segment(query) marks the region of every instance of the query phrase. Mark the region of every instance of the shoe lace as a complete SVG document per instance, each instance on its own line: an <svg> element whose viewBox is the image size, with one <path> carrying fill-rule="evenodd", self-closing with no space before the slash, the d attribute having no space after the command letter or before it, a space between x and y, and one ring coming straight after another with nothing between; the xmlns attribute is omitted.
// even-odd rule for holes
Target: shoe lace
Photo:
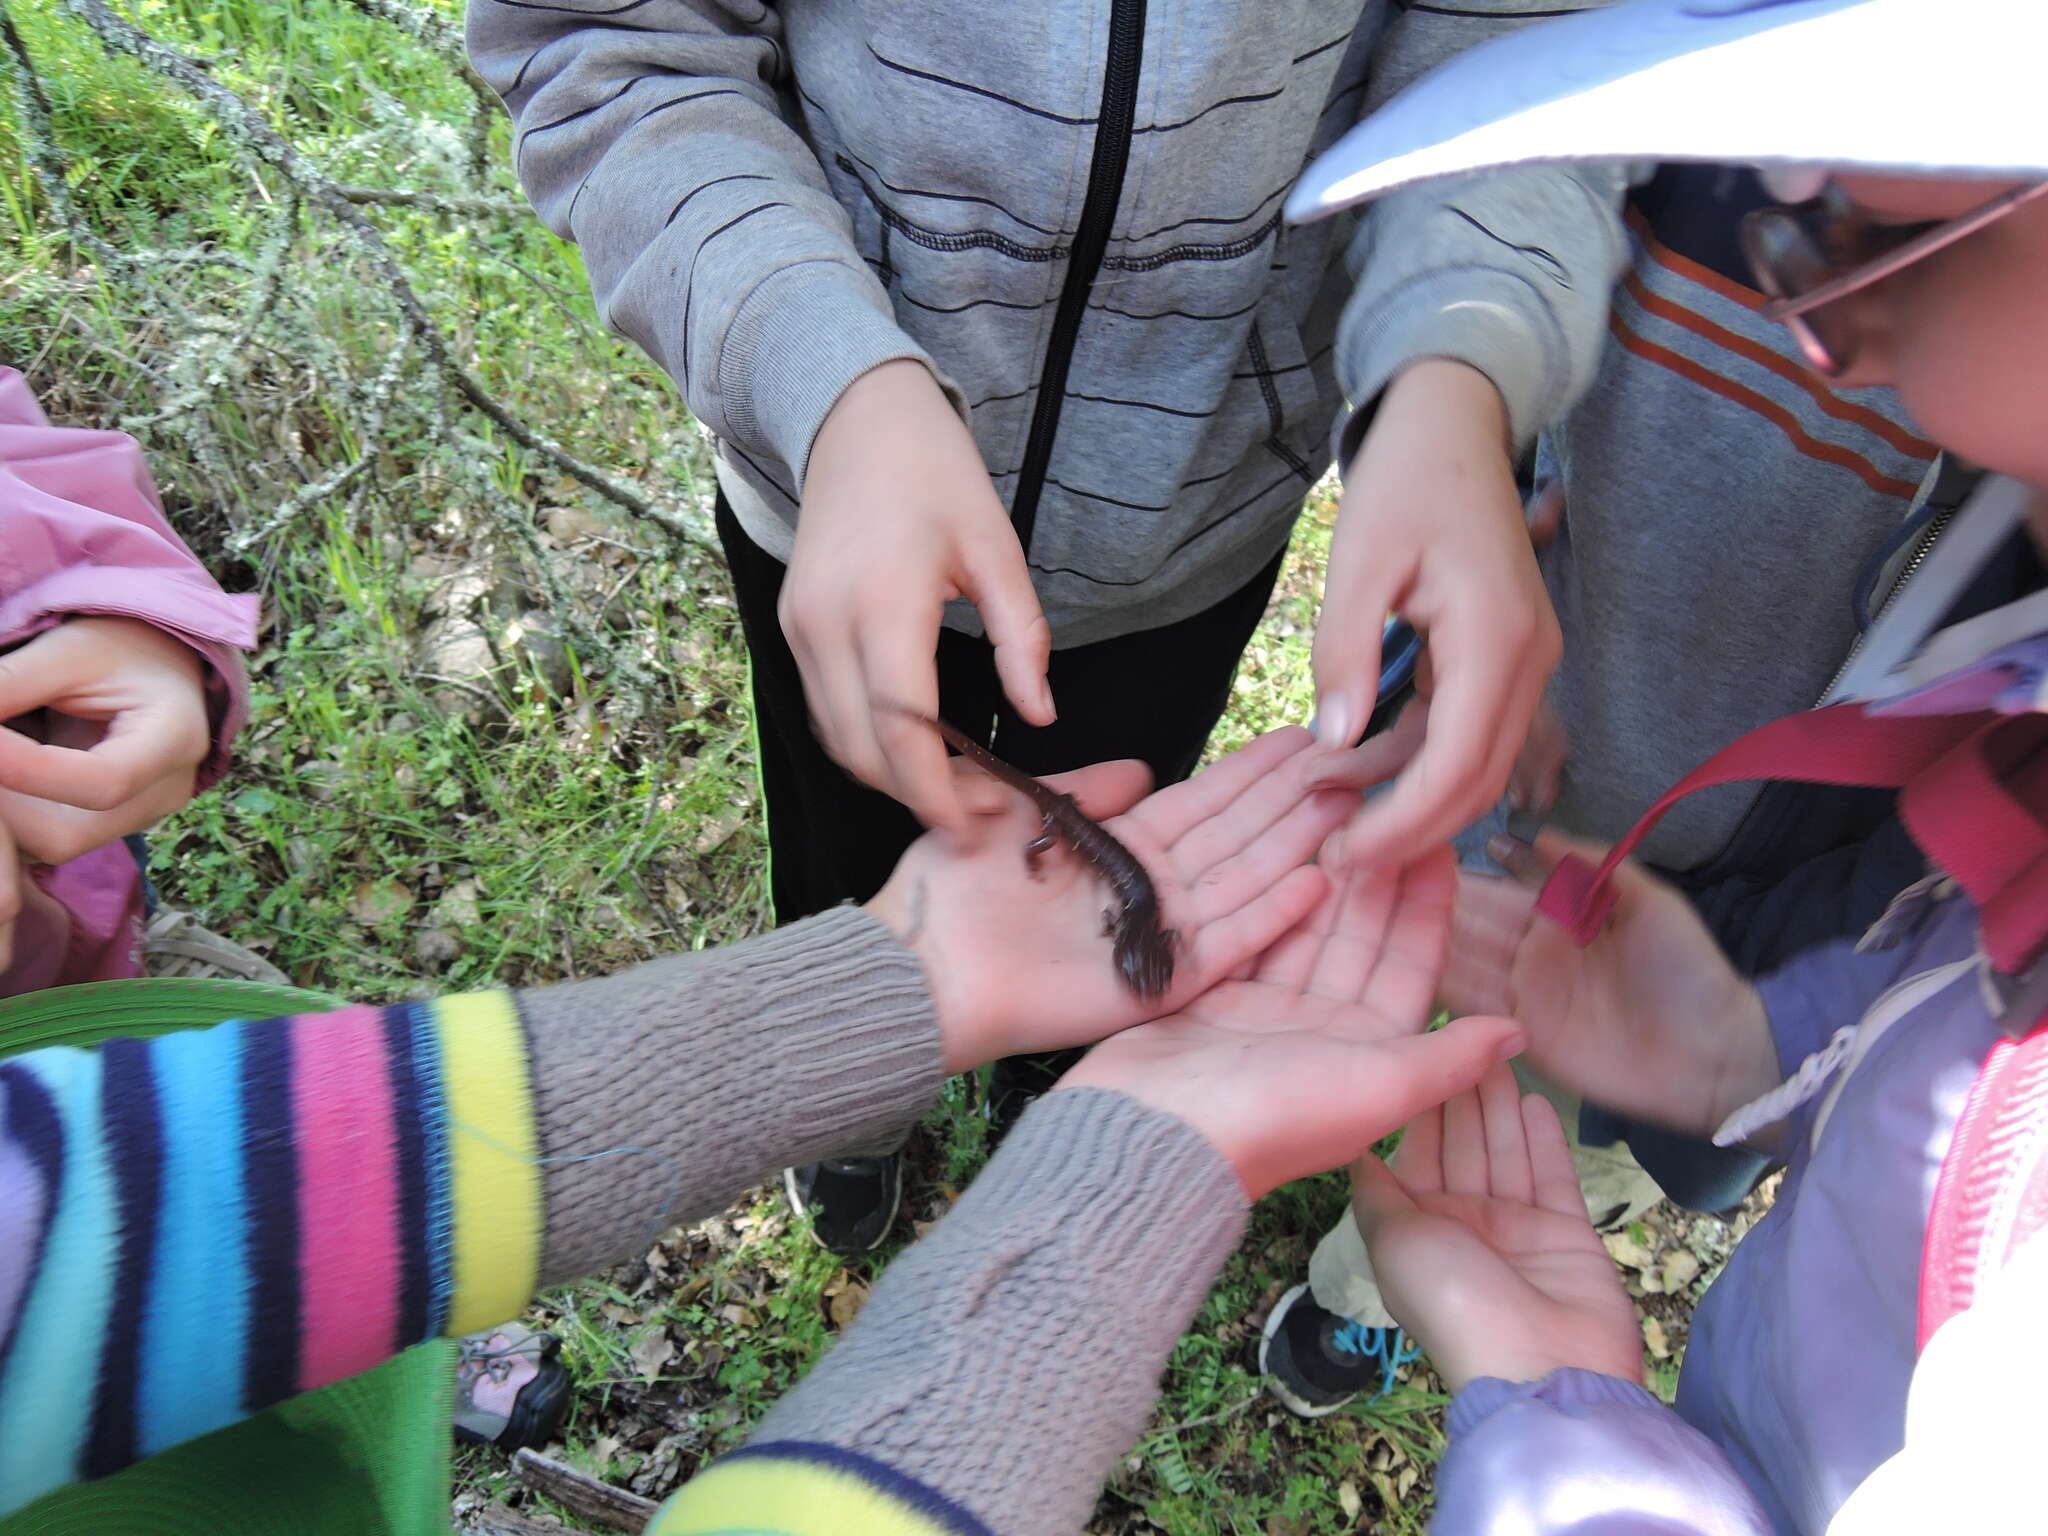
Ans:
<svg viewBox="0 0 2048 1536"><path fill-rule="evenodd" d="M1420 1350L1410 1342L1401 1328L1368 1326L1348 1319L1331 1333L1331 1344L1334 1349L1368 1360L1380 1360L1381 1383L1373 1398L1384 1397L1394 1389L1398 1368L1420 1357Z"/></svg>

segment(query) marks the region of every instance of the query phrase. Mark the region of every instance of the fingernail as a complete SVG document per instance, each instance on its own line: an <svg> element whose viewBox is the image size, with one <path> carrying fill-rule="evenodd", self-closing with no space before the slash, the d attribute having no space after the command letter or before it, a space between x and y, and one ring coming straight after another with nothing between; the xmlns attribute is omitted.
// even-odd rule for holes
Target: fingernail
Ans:
<svg viewBox="0 0 2048 1536"><path fill-rule="evenodd" d="M1498 1058L1504 1061L1511 1060L1521 1052L1524 1042L1519 1033L1511 1033L1500 1042L1498 1049Z"/></svg>
<svg viewBox="0 0 2048 1536"><path fill-rule="evenodd" d="M1507 866L1519 857L1531 851L1531 845L1518 838L1505 834L1494 834L1487 839L1486 854L1496 863Z"/></svg>
<svg viewBox="0 0 2048 1536"><path fill-rule="evenodd" d="M1320 848L1317 862L1331 868L1342 867L1345 835L1340 831L1330 834Z"/></svg>
<svg viewBox="0 0 2048 1536"><path fill-rule="evenodd" d="M1310 727L1318 745L1329 747L1347 748L1354 744L1358 732L1352 723L1352 714L1348 699L1341 695L1326 695L1318 698L1316 712Z"/></svg>

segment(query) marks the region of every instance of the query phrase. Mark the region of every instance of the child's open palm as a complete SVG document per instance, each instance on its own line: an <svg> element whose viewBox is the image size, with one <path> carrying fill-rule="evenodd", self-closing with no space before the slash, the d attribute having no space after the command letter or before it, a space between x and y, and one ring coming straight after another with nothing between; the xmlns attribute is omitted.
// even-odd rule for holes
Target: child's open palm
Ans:
<svg viewBox="0 0 2048 1536"><path fill-rule="evenodd" d="M1554 1109L1541 1096L1520 1097L1510 1070L1499 1064L1474 1089L1423 1115L1408 1127L1393 1170L1369 1158L1358 1165L1353 1201L1387 1305L1454 1390L1483 1375L1513 1381L1535 1380L1565 1366L1641 1380L1640 1341L1634 1311L1605 1248L1588 1219L1574 1166Z"/></svg>

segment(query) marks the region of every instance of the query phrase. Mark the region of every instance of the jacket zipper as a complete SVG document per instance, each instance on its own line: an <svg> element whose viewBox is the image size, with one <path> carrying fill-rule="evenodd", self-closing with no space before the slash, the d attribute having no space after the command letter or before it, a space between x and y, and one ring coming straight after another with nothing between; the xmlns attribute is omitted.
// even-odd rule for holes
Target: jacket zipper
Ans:
<svg viewBox="0 0 2048 1536"><path fill-rule="evenodd" d="M1924 562L1936 541L1954 518L1955 508L1943 507L1935 512L1920 535L1913 550L1871 615L1872 628ZM1823 700L1834 691L1862 649L1868 629L1857 633L1848 652L1820 695Z"/></svg>
<svg viewBox="0 0 2048 1536"><path fill-rule="evenodd" d="M1012 520L1027 559L1058 425L1077 335L1114 223L1128 162L1142 52L1146 0L1112 0L1103 90L1086 193L1051 333L1012 508Z"/></svg>

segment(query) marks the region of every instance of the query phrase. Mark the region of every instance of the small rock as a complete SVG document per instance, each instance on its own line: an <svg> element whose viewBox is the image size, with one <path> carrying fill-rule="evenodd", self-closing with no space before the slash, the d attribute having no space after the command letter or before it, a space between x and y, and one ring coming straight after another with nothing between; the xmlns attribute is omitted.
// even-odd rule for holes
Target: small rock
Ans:
<svg viewBox="0 0 2048 1536"><path fill-rule="evenodd" d="M463 879L447 889L436 903L430 915L430 920L436 924L459 930L476 926L480 921L478 882L473 879Z"/></svg>
<svg viewBox="0 0 2048 1536"><path fill-rule="evenodd" d="M421 966L433 970L443 969L461 956L465 948L463 940L453 931L439 927L422 928L414 939L414 956Z"/></svg>
<svg viewBox="0 0 2048 1536"><path fill-rule="evenodd" d="M574 677L568 647L549 615L529 609L508 625L504 633L506 647L524 657L534 672L556 695L568 695Z"/></svg>

